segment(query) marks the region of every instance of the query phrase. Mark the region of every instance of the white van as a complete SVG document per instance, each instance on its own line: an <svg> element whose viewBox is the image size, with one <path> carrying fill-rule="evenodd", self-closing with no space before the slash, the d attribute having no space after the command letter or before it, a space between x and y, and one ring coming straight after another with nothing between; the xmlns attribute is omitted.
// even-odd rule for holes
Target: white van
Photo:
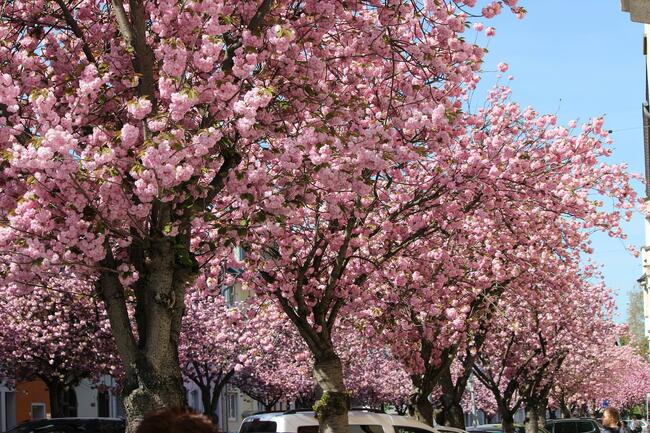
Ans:
<svg viewBox="0 0 650 433"><path fill-rule="evenodd" d="M239 433L318 433L319 429L318 422L313 411L295 411L291 410L284 412L274 412L255 414L244 419L240 427ZM349 426L348 433L440 433L434 428L409 417L376 412L371 410L353 410L348 412Z"/></svg>

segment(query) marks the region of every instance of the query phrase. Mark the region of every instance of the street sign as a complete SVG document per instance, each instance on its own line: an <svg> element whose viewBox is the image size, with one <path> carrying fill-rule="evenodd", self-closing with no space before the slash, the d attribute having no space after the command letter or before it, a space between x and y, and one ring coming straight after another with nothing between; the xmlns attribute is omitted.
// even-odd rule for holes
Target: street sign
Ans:
<svg viewBox="0 0 650 433"><path fill-rule="evenodd" d="M601 407L604 409L609 407L609 403L608 400L603 400L602 403Z"/></svg>

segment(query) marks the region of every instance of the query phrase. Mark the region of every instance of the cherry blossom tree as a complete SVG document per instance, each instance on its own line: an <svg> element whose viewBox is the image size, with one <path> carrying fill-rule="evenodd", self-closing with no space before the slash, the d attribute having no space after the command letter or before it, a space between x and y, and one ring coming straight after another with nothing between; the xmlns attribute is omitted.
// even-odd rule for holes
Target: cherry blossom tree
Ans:
<svg viewBox="0 0 650 433"><path fill-rule="evenodd" d="M650 366L647 360L640 356L632 346L619 346L620 336L625 336L625 330L615 329L598 341L593 341L591 346L579 347L570 353L558 374L558 380L554 383L550 396L551 404L560 408L565 417L584 415L590 410L598 409L603 400L608 400L612 406L624 409L644 402L647 394Z"/></svg>
<svg viewBox="0 0 650 433"><path fill-rule="evenodd" d="M209 296L195 288L188 292L185 304L187 311L183 318L179 347L179 354L183 375L197 386L201 392L204 414L213 417L217 411L218 402L224 388L234 375L235 369L246 356L251 344L250 329L245 317L246 312L236 308L229 308L221 295Z"/></svg>
<svg viewBox="0 0 650 433"><path fill-rule="evenodd" d="M50 279L32 290L30 295L9 291L5 292L0 300L0 307L3 317L3 324L0 334L4 374L17 380L29 380L40 379L46 384L49 393L51 417L69 416L71 408L65 397L83 379L98 381L102 374L113 374L119 378L120 368L106 315L100 302L90 297L74 280L74 276Z"/></svg>
<svg viewBox="0 0 650 433"><path fill-rule="evenodd" d="M178 349L186 290L200 273L199 263L218 255L218 248L247 229L240 218L233 226L222 222L234 210L254 221L266 218L264 213L247 214L248 201L263 198L265 210L272 210L278 203L268 181L312 152L308 175L315 175L342 192L361 185L339 176L350 167L358 167L355 176L364 185L383 169L381 160L400 165L427 148L419 143L436 140L424 125L433 125L440 141L448 135L446 125L459 108L448 98L473 79L484 51L460 38L468 15L456 6L475 6L476 1L408 3L267 0L238 2L193 1L156 3L144 0L81 1L73 4L59 0L48 2L13 1L4 4L0 27L0 95L1 213L0 244L3 284L24 283L24 293L35 276L66 272L91 285L104 302L124 371L123 399L131 431L144 412L164 406L183 406L185 401ZM357 155L344 165L323 165L343 137L351 137L349 155ZM331 359L327 344L311 344L319 362ZM500 12L503 1L488 2L482 13L488 17ZM346 411L338 410L335 418L321 418L328 430L329 420L338 419L336 430L342 431ZM289 199L309 205L312 197L293 195ZM342 394L340 377L327 390ZM130 320L128 300L133 297L135 320ZM504 3L520 14L513 0ZM295 175L276 184L294 183ZM336 265L336 281L343 267Z"/></svg>
<svg viewBox="0 0 650 433"><path fill-rule="evenodd" d="M395 260L384 265L377 285L383 288L371 302L364 298L359 302L362 314L369 318L368 325L391 346L392 352L403 361L413 383L412 404L416 417L432 424L433 412L427 398L438 384L445 388L440 395L448 423L462 428L464 423L461 400L476 357L485 341L502 298L537 297L542 287L562 287L565 278L573 278L571 272L579 273L580 255L590 253L589 232L602 229L611 235L624 238L619 225L620 220L628 217L636 196L630 187L624 166L606 165L601 162L610 154L607 132L602 129L602 119L594 119L573 135L574 121L565 127L556 124L555 116L537 114L532 108L523 109L509 99L510 91L505 88L496 88L490 93L487 106L467 118L468 134L460 136L459 155L472 155L473 183L467 183L480 198L452 221L447 215L436 220L444 229L415 242ZM625 212L604 210L600 203L589 198L594 193L612 197ZM459 357L462 371L452 377L450 366L454 357ZM557 273L561 268L567 268L566 275ZM461 166L446 169L455 173Z"/></svg>
<svg viewBox="0 0 650 433"><path fill-rule="evenodd" d="M145 411L186 403L178 349L187 290L204 272L213 275L234 243L243 243L250 251L246 279L258 292L275 297L314 357L314 379L323 393L317 409L322 432L345 432L348 402L342 366L333 341L339 315L354 315L358 300L383 307L388 284L403 288L415 257L442 263L453 274L463 270L439 252L449 230L461 239L480 240L475 231L492 225L476 223L461 231L469 215L477 221L508 222L515 203L530 207L530 214L552 226L573 224L562 218L564 212L586 217L582 228L601 227L618 235L618 213L597 212L583 183L598 178L602 195L619 197L621 206L632 196L622 167L596 167L597 158L609 152L601 145L602 119L592 122L574 138L551 117L507 105L476 116L462 112L463 98L477 83L484 50L463 38L470 14L491 18L505 8L522 15L516 0L414 2L338 1L157 2L138 0L55 2L12 2L5 4L0 22L0 156L0 283L30 297L32 282L42 275L72 274L102 298L124 369L123 397L131 431ZM584 237L544 232L538 224L520 225L539 239L582 245ZM507 273L494 245L486 250L495 272ZM493 138L483 127L494 123L511 128ZM529 146L544 130L549 149ZM545 178L548 164L567 168ZM530 123L506 122L512 115ZM532 123L539 134L527 135Z"/></svg>
<svg viewBox="0 0 650 433"><path fill-rule="evenodd" d="M292 401L299 402L303 400L312 401L314 385L311 367L311 356L306 346L293 326L279 308L273 303L267 301L257 304L255 320L255 338L253 344L246 354L247 357L234 377L233 382L242 392L265 406L265 410L270 411L280 401Z"/></svg>
<svg viewBox="0 0 650 433"><path fill-rule="evenodd" d="M612 302L608 292L602 285L591 285L577 269L570 267L558 268L557 290L542 280L538 282L540 291L538 297L509 297L496 318L495 327L482 351L478 354L473 373L493 394L503 421L504 431L513 432L513 415L521 406L525 407L527 415L526 429L531 432L537 431L539 414L546 409L549 396L565 360L571 352L576 353L602 339L613 329L607 311L611 311Z"/></svg>
<svg viewBox="0 0 650 433"><path fill-rule="evenodd" d="M336 337L335 344L343 365L344 381L353 403L358 406L383 409L387 406L393 406L398 412L403 410L407 406L410 390L410 383L409 376L399 360L392 356L390 349L383 341L363 334L355 324L362 325L354 318L342 318L343 323L339 325L339 332Z"/></svg>

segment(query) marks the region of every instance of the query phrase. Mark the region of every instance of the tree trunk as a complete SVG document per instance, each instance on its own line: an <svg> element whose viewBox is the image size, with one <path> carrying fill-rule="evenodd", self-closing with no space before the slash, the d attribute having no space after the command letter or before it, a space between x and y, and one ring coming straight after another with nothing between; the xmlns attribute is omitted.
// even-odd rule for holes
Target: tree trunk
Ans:
<svg viewBox="0 0 650 433"><path fill-rule="evenodd" d="M562 415L563 418L571 418L572 416L571 410L569 408L564 401L565 400L561 400L560 403L560 408Z"/></svg>
<svg viewBox="0 0 650 433"><path fill-rule="evenodd" d="M122 396L124 404L124 409L128 420L127 433L133 433L145 415L150 412L164 408L182 408L186 406L185 390L177 355L170 353L160 359L148 360L142 355L136 367L127 372Z"/></svg>
<svg viewBox="0 0 650 433"><path fill-rule="evenodd" d="M538 408L534 405L526 406L525 412L526 416L524 424L525 430L526 433L538 433L538 427L539 429L538 420Z"/></svg>
<svg viewBox="0 0 650 433"><path fill-rule="evenodd" d="M503 433L514 433L514 419L513 415L509 410L505 409L501 409L500 414L502 418L502 427Z"/></svg>
<svg viewBox="0 0 650 433"><path fill-rule="evenodd" d="M199 386L200 391L201 393L201 397L203 409L203 414L207 416L211 416L214 412L212 409L212 404L213 396L210 388L208 383L208 386ZM217 399L218 402L218 396Z"/></svg>
<svg viewBox="0 0 650 433"><path fill-rule="evenodd" d="M422 392L422 389L416 389L411 395L411 407L410 405L411 416L415 417L418 420L431 426L433 425L433 416L434 416L432 404L429 402L428 397L429 393Z"/></svg>
<svg viewBox="0 0 650 433"><path fill-rule="evenodd" d="M344 385L343 380L342 364L337 355L333 352L328 352L317 355L313 368L315 384L322 393L319 400L315 403L314 407L319 423L319 429L320 433L347 433L348 427L349 396Z"/></svg>
<svg viewBox="0 0 650 433"><path fill-rule="evenodd" d="M124 384L122 394L127 422L127 433L133 433L145 415L150 412L167 407L181 408L186 406L186 395L178 355L178 342L184 308L185 289L194 277L192 266L178 261L175 251L180 251L189 240L180 243L180 234L176 240L164 237L150 238L147 251L134 241L130 251L131 259L141 276L134 288L136 302L135 311L136 336L127 307L125 290L118 277L118 273L109 271L118 267L108 240L105 243L106 255L102 263L106 270L101 273L98 283L98 291L104 302L117 348L125 370Z"/></svg>
<svg viewBox="0 0 650 433"><path fill-rule="evenodd" d="M218 418L217 413L218 403L224 389L231 379L234 374L234 369L232 369L224 375L220 374L218 380L213 380L212 392L210 394L210 382L207 386L209 399L206 407L206 396L202 394L204 405L204 414L210 417L217 426L218 424Z"/></svg>
<svg viewBox="0 0 650 433"><path fill-rule="evenodd" d="M439 380L442 390L442 395L440 399L444 416L444 425L461 429L465 429L465 420L463 408L460 403L464 392L466 388L466 382L455 384L452 376L450 368L449 366L441 372ZM460 393L457 391L460 387Z"/></svg>
<svg viewBox="0 0 650 433"><path fill-rule="evenodd" d="M48 381L46 383L48 389L48 393L50 401L50 418L58 418L65 417L66 415L64 407L65 393L65 388L62 383L56 380Z"/></svg>
<svg viewBox="0 0 650 433"><path fill-rule="evenodd" d="M459 402L453 402L449 407L445 408L445 425L461 429L465 429L465 418L463 409Z"/></svg>
<svg viewBox="0 0 650 433"><path fill-rule="evenodd" d="M548 399L541 404L539 405L537 409L538 423L538 427L546 427L546 419L547 415Z"/></svg>

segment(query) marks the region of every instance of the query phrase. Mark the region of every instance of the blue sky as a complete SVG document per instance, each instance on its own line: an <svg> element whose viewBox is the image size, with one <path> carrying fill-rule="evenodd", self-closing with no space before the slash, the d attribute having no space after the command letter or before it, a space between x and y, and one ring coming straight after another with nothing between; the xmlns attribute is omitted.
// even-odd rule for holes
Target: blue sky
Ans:
<svg viewBox="0 0 650 433"><path fill-rule="evenodd" d="M489 40L483 83L491 86L496 80L498 62L507 62L510 67L508 73L516 78L510 82L514 98L524 106L531 105L541 112L556 113L563 123L575 118L585 120L595 116L606 115L606 128L613 130L614 148L613 161L628 163L632 172L643 173L643 136L641 126L641 104L644 98L644 57L642 51L643 25L630 22L628 14L621 12L619 0L519 0L529 13L521 21L509 13L505 13L493 20L485 20L484 24L496 27L496 36ZM616 291L619 321L625 320L629 292L635 288L637 279L641 274L641 261L626 251L622 242L598 235L594 240L594 259L601 264L606 283ZM631 244L640 247L643 243L643 219L638 215L625 227ZM488 38L481 37L478 42L484 46Z"/></svg>

